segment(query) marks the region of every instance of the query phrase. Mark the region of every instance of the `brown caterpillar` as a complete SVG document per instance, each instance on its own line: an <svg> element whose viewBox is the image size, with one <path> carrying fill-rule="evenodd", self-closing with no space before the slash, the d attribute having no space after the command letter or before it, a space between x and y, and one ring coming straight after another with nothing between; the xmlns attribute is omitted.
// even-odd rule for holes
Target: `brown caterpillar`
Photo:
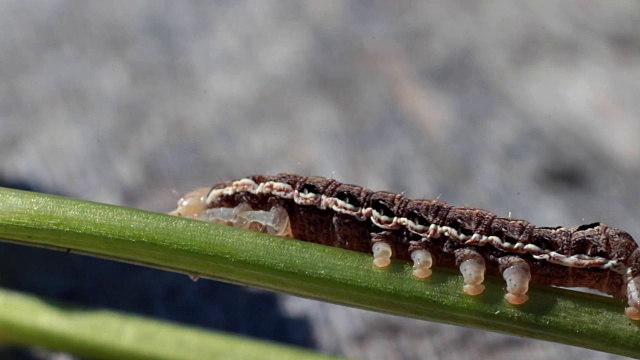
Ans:
<svg viewBox="0 0 640 360"><path fill-rule="evenodd" d="M454 206L435 200L411 200L399 194L372 190L320 177L308 177L292 174L280 174L272 176L259 175L195 190L184 196L171 214L261 231L325 245L374 254L374 266L384 267L390 264L391 258L413 261L414 275L419 278L429 277L434 262L440 266L460 269L465 283L463 291L472 296L484 292L484 273L503 277L506 281L507 293L504 299L513 304L522 304L528 300L527 291L530 282L567 287L588 287L629 301L625 313L631 319L640 321L640 248L628 233L599 223L587 224L568 229L563 227L538 227L525 221L501 217L481 209Z"/></svg>

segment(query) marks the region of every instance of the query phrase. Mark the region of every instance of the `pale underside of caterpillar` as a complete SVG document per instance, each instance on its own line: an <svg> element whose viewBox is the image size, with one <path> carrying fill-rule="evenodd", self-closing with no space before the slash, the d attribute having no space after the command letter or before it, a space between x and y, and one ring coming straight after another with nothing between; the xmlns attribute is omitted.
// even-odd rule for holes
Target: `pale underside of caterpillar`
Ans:
<svg viewBox="0 0 640 360"><path fill-rule="evenodd" d="M461 269L464 280L463 291L472 296L484 292L484 273L503 277L506 282L506 301L516 305L526 302L529 282L566 287L588 287L628 301L625 313L631 319L640 321L640 249L632 237L624 231L596 223L569 228L559 227L538 227L525 221L501 217L481 209L454 206L435 200L413 200L396 193L376 191L322 177L305 177L293 174L280 174L272 176L257 175L192 191L179 200L178 207L170 214L265 232L320 244L373 254L373 264L378 267L389 266L392 257L413 262L413 275L419 278L430 277L432 265Z"/></svg>

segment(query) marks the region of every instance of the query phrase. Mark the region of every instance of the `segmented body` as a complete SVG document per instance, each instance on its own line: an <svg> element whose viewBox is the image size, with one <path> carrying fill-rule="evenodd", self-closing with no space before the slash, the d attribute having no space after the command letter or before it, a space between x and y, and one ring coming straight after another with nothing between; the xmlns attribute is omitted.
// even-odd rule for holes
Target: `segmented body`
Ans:
<svg viewBox="0 0 640 360"><path fill-rule="evenodd" d="M598 223L583 225L572 228L554 227L538 227L525 221L501 217L484 210L466 207L457 207L435 200L413 200L396 193L376 191L320 177L305 177L293 174L279 174L272 176L256 175L247 178L215 185L209 190L197 190L191 198L192 209L185 206L185 200L173 214L196 217L208 209L247 207L242 211L268 211L274 209L284 209L288 217L291 236L297 239L373 254L376 266L387 266L391 257L414 262L414 274L419 277L429 276L432 263L445 267L460 268L466 283L464 291L472 295L480 294L484 289L482 282L485 273L504 277L507 282L507 300L515 304L527 301L526 293L529 282L568 287L588 287L629 301L628 317L640 319L640 296L638 292L640 281L640 248L627 232Z"/></svg>

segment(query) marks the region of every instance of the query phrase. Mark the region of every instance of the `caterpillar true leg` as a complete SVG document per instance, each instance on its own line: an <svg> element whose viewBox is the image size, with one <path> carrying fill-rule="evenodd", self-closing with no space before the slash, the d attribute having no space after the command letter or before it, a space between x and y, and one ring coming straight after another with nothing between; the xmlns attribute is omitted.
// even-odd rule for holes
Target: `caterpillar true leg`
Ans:
<svg viewBox="0 0 640 360"><path fill-rule="evenodd" d="M289 237L292 237L289 217L285 209L280 206L274 206L269 211L257 210L242 211L237 214L236 218L235 227L268 233L274 235Z"/></svg>

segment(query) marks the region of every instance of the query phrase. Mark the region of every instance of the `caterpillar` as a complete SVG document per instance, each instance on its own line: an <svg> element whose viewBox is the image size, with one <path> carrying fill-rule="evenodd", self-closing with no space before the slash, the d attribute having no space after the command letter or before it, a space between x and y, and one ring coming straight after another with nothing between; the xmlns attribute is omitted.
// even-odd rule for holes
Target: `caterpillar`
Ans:
<svg viewBox="0 0 640 360"><path fill-rule="evenodd" d="M566 287L587 287L629 301L624 313L632 320L640 320L640 249L632 237L623 231L597 222L569 228L561 227L538 227L524 220L500 217L488 211L469 207L458 207L437 200L409 199L402 195L384 191L373 191L363 187L341 183L333 179L281 173L273 176L256 175L195 190L182 197L172 215L191 218L249 229L350 250L373 254L373 264L377 267L388 267L392 258L413 262L413 275L418 278L430 277L432 265L459 269L464 279L463 291L471 296L481 294L485 288L483 284L485 275L502 276L506 282L505 300L514 305L526 303L529 284L536 283Z"/></svg>

